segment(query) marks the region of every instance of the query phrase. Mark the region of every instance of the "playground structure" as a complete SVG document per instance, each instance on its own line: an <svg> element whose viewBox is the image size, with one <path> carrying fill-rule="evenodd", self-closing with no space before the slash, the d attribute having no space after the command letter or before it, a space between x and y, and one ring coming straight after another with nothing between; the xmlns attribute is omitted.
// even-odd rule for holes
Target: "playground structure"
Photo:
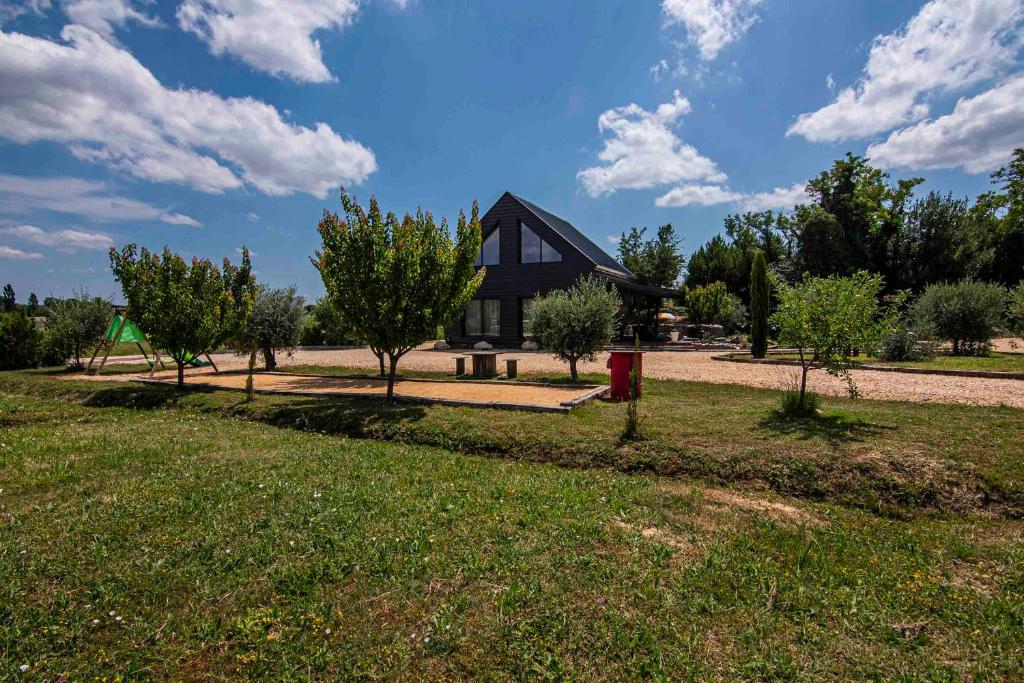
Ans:
<svg viewBox="0 0 1024 683"><path fill-rule="evenodd" d="M151 367L149 375L153 377L158 365L165 371L167 366L161 357L158 349L150 343L153 359L151 360L142 343L149 341L145 334L137 325L130 321L121 309L117 308L103 336L97 341L97 345L86 369L87 374L93 372L93 365L102 350L103 355L95 372L100 374L112 351L118 343L135 343L146 361ZM200 354L207 359L203 360L199 356L185 352L185 363L192 367L212 367L215 373L220 372L208 353Z"/></svg>

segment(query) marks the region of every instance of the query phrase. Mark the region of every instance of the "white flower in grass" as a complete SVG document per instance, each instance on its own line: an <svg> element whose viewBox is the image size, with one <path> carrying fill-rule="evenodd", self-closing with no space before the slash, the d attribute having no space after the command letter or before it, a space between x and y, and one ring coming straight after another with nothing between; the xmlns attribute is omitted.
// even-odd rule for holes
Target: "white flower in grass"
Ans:
<svg viewBox="0 0 1024 683"><path fill-rule="evenodd" d="M115 611L111 611L107 614L112 617L116 615L116 613Z"/></svg>
<svg viewBox="0 0 1024 683"><path fill-rule="evenodd" d="M319 492L314 492L313 497L315 498L319 498L323 495Z"/></svg>
<svg viewBox="0 0 1024 683"><path fill-rule="evenodd" d="M115 619L115 621L120 622L122 621L122 616L116 616Z"/></svg>
<svg viewBox="0 0 1024 683"><path fill-rule="evenodd" d="M28 664L24 664L19 667L19 671L23 673L27 672L30 668Z"/></svg>
<svg viewBox="0 0 1024 683"><path fill-rule="evenodd" d="M99 624L99 620L97 619L93 619L92 622L93 625L95 625Z"/></svg>
<svg viewBox="0 0 1024 683"><path fill-rule="evenodd" d="M324 632L326 636L327 635L330 635L332 631L331 632L331 628L326 628Z"/></svg>

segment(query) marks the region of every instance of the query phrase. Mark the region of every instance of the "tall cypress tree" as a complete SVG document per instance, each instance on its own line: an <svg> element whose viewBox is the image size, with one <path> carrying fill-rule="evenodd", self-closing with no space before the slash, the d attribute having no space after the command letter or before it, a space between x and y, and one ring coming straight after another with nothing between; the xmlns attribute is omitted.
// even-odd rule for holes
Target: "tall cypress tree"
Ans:
<svg viewBox="0 0 1024 683"><path fill-rule="evenodd" d="M753 358L765 358L767 350L767 337L769 310L769 292L770 286L766 259L763 251L757 251L752 262L750 287L751 299L750 309L751 313L751 350Z"/></svg>

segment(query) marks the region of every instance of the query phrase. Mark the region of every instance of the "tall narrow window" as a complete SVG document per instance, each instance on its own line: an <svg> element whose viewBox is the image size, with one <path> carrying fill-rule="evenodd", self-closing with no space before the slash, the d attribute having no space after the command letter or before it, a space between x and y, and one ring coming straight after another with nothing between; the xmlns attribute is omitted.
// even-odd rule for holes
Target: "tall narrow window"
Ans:
<svg viewBox="0 0 1024 683"><path fill-rule="evenodd" d="M500 236L499 238L500 229L496 228L485 238L482 245L476 261L475 265L480 266L498 265L500 262Z"/></svg>
<svg viewBox="0 0 1024 683"><path fill-rule="evenodd" d="M520 300L521 306L521 319L522 335L525 337L532 337L532 307L534 302L534 298L524 298Z"/></svg>
<svg viewBox="0 0 1024 683"><path fill-rule="evenodd" d="M500 300L496 299L483 299L483 334L486 336L500 336Z"/></svg>
<svg viewBox="0 0 1024 683"><path fill-rule="evenodd" d="M464 318L465 320L465 334L468 336L478 336L482 334L481 300L471 300L466 305Z"/></svg>
<svg viewBox="0 0 1024 683"><path fill-rule="evenodd" d="M560 253L528 227L520 222L520 263L558 262L562 260Z"/></svg>

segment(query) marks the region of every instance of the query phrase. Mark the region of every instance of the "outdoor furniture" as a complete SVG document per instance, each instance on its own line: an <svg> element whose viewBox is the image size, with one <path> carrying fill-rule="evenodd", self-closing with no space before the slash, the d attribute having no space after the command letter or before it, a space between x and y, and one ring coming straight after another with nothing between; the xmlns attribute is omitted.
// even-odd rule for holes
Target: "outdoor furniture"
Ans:
<svg viewBox="0 0 1024 683"><path fill-rule="evenodd" d="M479 378L491 378L497 376L497 371L496 360L498 353L494 351L475 351L470 354L472 361L473 376Z"/></svg>
<svg viewBox="0 0 1024 683"><path fill-rule="evenodd" d="M466 367L465 362L466 359L465 356L460 355L455 357L456 368L455 373L456 376L461 376L466 374L465 367Z"/></svg>
<svg viewBox="0 0 1024 683"><path fill-rule="evenodd" d="M506 367L506 375L508 379L516 378L518 373L517 367L518 359L505 359Z"/></svg>

